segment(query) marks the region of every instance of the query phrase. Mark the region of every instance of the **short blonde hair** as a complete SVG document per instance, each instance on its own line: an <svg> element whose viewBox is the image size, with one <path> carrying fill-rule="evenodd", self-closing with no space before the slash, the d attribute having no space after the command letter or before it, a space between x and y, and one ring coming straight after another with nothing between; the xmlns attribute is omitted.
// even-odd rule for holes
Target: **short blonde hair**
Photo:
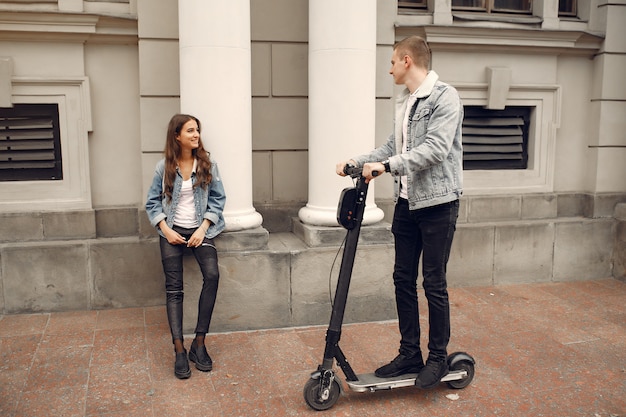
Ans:
<svg viewBox="0 0 626 417"><path fill-rule="evenodd" d="M407 55L411 58L414 63L419 66L428 70L430 68L431 52L429 47L425 39L417 35L413 35L398 42L394 45L394 50L398 52L398 56L403 57Z"/></svg>

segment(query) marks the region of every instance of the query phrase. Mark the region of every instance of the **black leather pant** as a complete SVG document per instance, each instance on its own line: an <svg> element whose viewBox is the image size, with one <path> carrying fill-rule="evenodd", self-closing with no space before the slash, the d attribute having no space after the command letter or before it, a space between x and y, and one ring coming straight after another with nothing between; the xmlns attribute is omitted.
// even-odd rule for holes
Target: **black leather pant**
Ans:
<svg viewBox="0 0 626 417"><path fill-rule="evenodd" d="M393 276L401 337L400 352L407 356L421 354L420 345L420 329L417 290L418 264L421 254L422 258L423 287L428 304L429 326L429 355L439 359L445 359L447 355L447 347L450 337L450 317L446 275L447 264L458 217L459 200L435 206L416 210L409 210L407 200L400 199L395 208L392 229L395 240L395 263Z"/></svg>
<svg viewBox="0 0 626 417"><path fill-rule="evenodd" d="M179 339L183 341L183 303L184 295L183 272L183 255L186 250L190 250L198 263L203 277L203 283L198 304L198 316L195 334L208 334L209 327L215 304L218 287L219 275L217 252L212 239L205 238L201 246L196 248L188 248L184 245L172 245L165 238L161 236L160 244L162 263L165 277L166 305L168 320L173 340ZM174 226L174 230L180 234L188 240L196 229L186 229Z"/></svg>

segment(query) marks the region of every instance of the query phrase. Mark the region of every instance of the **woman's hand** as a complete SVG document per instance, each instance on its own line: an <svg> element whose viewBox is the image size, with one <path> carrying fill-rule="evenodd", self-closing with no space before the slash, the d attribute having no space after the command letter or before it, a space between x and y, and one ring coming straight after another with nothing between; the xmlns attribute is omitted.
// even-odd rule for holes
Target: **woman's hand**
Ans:
<svg viewBox="0 0 626 417"><path fill-rule="evenodd" d="M160 228L168 242L173 245L183 244L188 243L183 236L178 233L172 229L166 224L164 219L159 225Z"/></svg>
<svg viewBox="0 0 626 417"><path fill-rule="evenodd" d="M187 247L199 247L203 243L205 236L206 230L202 227L204 226L200 226L192 235L189 239L187 243Z"/></svg>

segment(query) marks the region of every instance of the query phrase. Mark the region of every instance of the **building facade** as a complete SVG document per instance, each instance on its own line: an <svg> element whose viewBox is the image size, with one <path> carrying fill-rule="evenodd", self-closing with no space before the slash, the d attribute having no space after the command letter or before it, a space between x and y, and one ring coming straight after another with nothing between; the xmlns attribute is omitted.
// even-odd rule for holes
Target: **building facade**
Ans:
<svg viewBox="0 0 626 417"><path fill-rule="evenodd" d="M164 289L156 234L147 221L143 205L156 162L161 158L167 123L175 112L198 115L203 124L203 140L220 167L227 193L227 231L218 240L222 281L213 327L222 331L325 323L329 315L328 284L336 278L335 258L344 233L336 224L337 198L351 180L334 175L334 164L384 143L392 129L394 98L398 91L388 73L393 43L414 33L425 37L432 48L432 68L459 91L467 112L464 130L465 188L449 271L449 284L458 286L626 277L626 3L600 0L455 0L449 1L337 0L15 0L0 2L0 127L6 132L0 140L0 312L12 313L164 304ZM393 253L390 226L393 192L390 176L378 178L371 189L346 319L356 321L395 318L391 280ZM187 273L189 294L196 294L200 283Z"/></svg>

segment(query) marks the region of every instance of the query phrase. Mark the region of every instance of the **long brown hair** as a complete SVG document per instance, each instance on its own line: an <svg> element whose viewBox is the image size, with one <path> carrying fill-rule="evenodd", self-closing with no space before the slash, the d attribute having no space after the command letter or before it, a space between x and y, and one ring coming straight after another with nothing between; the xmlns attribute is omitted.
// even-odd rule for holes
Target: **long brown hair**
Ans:
<svg viewBox="0 0 626 417"><path fill-rule="evenodd" d="M182 128L188 121L193 120L197 123L199 132L201 132L201 125L199 119L193 116L185 114L175 114L171 119L168 126L164 152L165 160L165 166L163 186L163 192L168 199L172 198L173 187L176 175L178 160L181 154L181 146L176 138L181 132ZM202 141L200 136L198 143L198 148L192 150L192 154L197 160L195 187L199 186L205 189L212 180L211 171L211 163L209 153L204 148Z"/></svg>

